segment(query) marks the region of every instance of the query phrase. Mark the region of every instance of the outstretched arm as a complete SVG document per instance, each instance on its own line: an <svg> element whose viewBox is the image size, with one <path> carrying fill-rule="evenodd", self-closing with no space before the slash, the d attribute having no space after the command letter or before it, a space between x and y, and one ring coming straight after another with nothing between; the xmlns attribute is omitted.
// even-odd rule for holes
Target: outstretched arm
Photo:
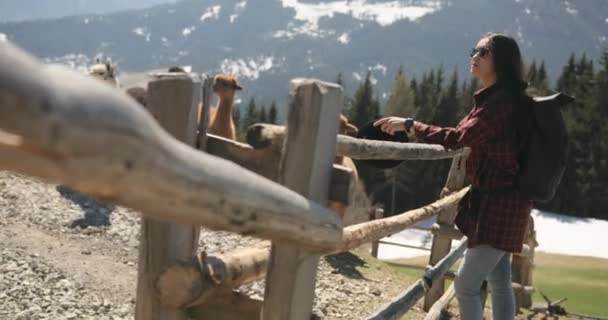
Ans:
<svg viewBox="0 0 608 320"><path fill-rule="evenodd" d="M455 127L443 127L435 126L416 121L413 127L417 140L427 143L439 144L449 149L458 149L464 147L475 147L483 144L496 135L496 133L502 125L502 117L501 113L486 107L475 110L466 117Z"/></svg>

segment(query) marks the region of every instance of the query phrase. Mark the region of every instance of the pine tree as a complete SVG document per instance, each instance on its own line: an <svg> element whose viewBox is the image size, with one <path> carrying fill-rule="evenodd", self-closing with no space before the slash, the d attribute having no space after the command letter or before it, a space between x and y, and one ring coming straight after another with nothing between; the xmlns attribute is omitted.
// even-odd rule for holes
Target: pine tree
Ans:
<svg viewBox="0 0 608 320"><path fill-rule="evenodd" d="M538 70L538 74L536 87L538 91L539 95L548 95L550 92L548 81L548 77L547 74L544 60L542 60L540 66Z"/></svg>
<svg viewBox="0 0 608 320"><path fill-rule="evenodd" d="M276 102L273 100L271 104L270 109L268 113L268 123L275 124L277 123L277 111Z"/></svg>
<svg viewBox="0 0 608 320"><path fill-rule="evenodd" d="M440 103L437 106L437 110L435 111L435 115L433 119L433 123L440 126L455 126L458 122L458 114L460 109L459 93L458 89L459 85L458 74L455 68L446 91L441 97Z"/></svg>
<svg viewBox="0 0 608 320"><path fill-rule="evenodd" d="M565 92L565 91L574 87L574 83L576 79L575 70L576 72L576 67L575 56L573 52L569 58L567 65L563 69L561 74L557 82L557 88L556 86L557 91Z"/></svg>
<svg viewBox="0 0 608 320"><path fill-rule="evenodd" d="M592 153L593 163L595 170L595 183L591 185L590 196L590 200L593 204L591 214L596 217L604 219L608 219L608 188L605 187L608 180L608 127L599 119L606 119L608 115L608 48L606 48L600 58L600 64L601 68L595 77L595 88L593 96L593 111L595 121L592 129L594 133L591 137L592 143Z"/></svg>
<svg viewBox="0 0 608 320"><path fill-rule="evenodd" d="M266 106L264 105L262 105L258 114L258 122L261 123L267 123L267 117Z"/></svg>
<svg viewBox="0 0 608 320"><path fill-rule="evenodd" d="M533 59L533 61L527 72L526 77L527 82L534 86L537 82L537 70L536 63Z"/></svg>
<svg viewBox="0 0 608 320"><path fill-rule="evenodd" d="M400 67L395 79L388 99L383 112L384 116L390 116L413 117L415 113L414 99L414 95L409 82L401 66Z"/></svg>
<svg viewBox="0 0 608 320"><path fill-rule="evenodd" d="M418 90L416 93L416 107L417 111L416 116L417 119L423 122L431 122L433 118L435 104L432 103L438 98L434 97L435 91L435 71L430 69L430 72L423 74L421 82L418 85Z"/></svg>
<svg viewBox="0 0 608 320"><path fill-rule="evenodd" d="M440 65L435 75L433 83L433 90L431 96L431 107L434 108L438 106L440 102L442 90L443 90L444 80L444 76L443 65Z"/></svg>
<svg viewBox="0 0 608 320"><path fill-rule="evenodd" d="M335 83L343 87L343 82L342 73L340 73L342 72L338 73Z"/></svg>
<svg viewBox="0 0 608 320"><path fill-rule="evenodd" d="M236 105L233 109L233 120L235 124L235 127L237 131L240 131L241 127L241 115L240 108L237 106Z"/></svg>
<svg viewBox="0 0 608 320"><path fill-rule="evenodd" d="M370 121L379 117L379 101L374 98L374 92L373 85L371 81L371 73L368 71L364 82L360 84L353 98L352 106L349 108L348 113L349 122L357 126L361 126Z"/></svg>
<svg viewBox="0 0 608 320"><path fill-rule="evenodd" d="M249 102L246 111L244 119L243 117L241 128L245 131L252 125L256 123L258 120L258 112L256 104L255 99L256 98L252 97Z"/></svg>
<svg viewBox="0 0 608 320"><path fill-rule="evenodd" d="M563 69L557 84L557 90L574 96L576 100L561 110L568 130L570 142L570 152L565 173L553 201L548 204L541 204L539 207L550 210L584 216L590 214L595 207L591 204L594 197L594 185L601 182L597 180L598 175L597 160L597 148L594 148L594 140L597 134L594 130L597 126L598 117L594 109L594 93L597 92L593 67L593 62L584 55L576 62L573 53L567 64Z"/></svg>
<svg viewBox="0 0 608 320"><path fill-rule="evenodd" d="M379 101L375 97L373 85L371 79L371 74L368 70L365 80L358 87L351 102L349 99L345 99L349 104L346 114L349 119L349 122L356 126L360 127L368 122L380 118L379 109L380 111ZM357 165L359 176L363 183L365 190L370 190L379 183L384 180L383 173L376 170L357 161L354 161Z"/></svg>

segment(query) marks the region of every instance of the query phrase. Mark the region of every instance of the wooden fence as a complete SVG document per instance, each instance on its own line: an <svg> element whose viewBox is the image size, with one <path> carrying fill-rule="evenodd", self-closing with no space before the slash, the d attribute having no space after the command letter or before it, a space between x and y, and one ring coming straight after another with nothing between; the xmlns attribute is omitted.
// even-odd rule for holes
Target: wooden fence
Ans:
<svg viewBox="0 0 608 320"><path fill-rule="evenodd" d="M94 197L138 210L143 213L135 319L141 319L185 320L190 316L202 319L310 319L318 260L321 255L347 251L403 230L435 215L441 227L434 234L429 271L412 288L373 314L370 319L393 319L406 312L424 295L427 310L443 295L444 276L449 268L462 254L466 240L450 253L454 218L458 202L468 190L463 184L467 149L450 151L434 145L359 140L337 134L338 117L342 104L342 89L337 85L309 79L292 79L289 89L289 110L284 147L281 154L270 154L243 144L207 134L209 79L195 74L157 74L148 84L147 111L119 90L61 67L42 64L30 55L9 43L0 43L0 168L67 185ZM361 159L454 159L445 187L459 191L424 207L393 216L344 227L335 213L324 205L329 200L348 202L351 182L348 170L332 164L335 153ZM257 247L241 249L215 256L196 256L200 226L268 239ZM232 292L233 287L266 277L264 301L255 300ZM197 126L196 119L197 109L203 99L203 121Z"/></svg>

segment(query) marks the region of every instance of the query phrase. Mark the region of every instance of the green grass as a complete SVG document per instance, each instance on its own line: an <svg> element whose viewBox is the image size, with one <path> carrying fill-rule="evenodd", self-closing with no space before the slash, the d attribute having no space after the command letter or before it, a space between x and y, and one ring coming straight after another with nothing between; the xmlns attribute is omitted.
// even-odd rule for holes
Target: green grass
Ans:
<svg viewBox="0 0 608 320"><path fill-rule="evenodd" d="M608 260L595 258L551 254L537 253L535 257L535 267L533 273L533 286L542 291L553 300L568 297L566 301L561 304L568 311L586 314L608 317ZM428 262L428 258L424 257L397 260L390 264L395 270L411 277L420 277L423 273L422 269ZM532 298L536 302L544 302L542 297L537 291ZM451 269L456 270L457 264ZM559 319L577 319L575 318L563 318Z"/></svg>
<svg viewBox="0 0 608 320"><path fill-rule="evenodd" d="M608 316L608 260L604 259L547 254L540 253L535 256L535 268L533 272L533 284L551 299L556 300L563 297L568 297L566 301L561 304L568 311L603 316ZM538 291L533 297L534 301L544 301Z"/></svg>

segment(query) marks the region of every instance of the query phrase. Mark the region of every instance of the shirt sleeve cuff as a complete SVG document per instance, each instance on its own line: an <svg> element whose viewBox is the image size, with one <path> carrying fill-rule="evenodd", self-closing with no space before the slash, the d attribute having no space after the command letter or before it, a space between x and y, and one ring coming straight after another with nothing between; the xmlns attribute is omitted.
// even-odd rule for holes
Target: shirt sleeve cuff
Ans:
<svg viewBox="0 0 608 320"><path fill-rule="evenodd" d="M426 124L418 121L415 121L414 126L414 130L417 140L422 141L424 141L425 135L426 137L426 132L429 126L429 125Z"/></svg>

